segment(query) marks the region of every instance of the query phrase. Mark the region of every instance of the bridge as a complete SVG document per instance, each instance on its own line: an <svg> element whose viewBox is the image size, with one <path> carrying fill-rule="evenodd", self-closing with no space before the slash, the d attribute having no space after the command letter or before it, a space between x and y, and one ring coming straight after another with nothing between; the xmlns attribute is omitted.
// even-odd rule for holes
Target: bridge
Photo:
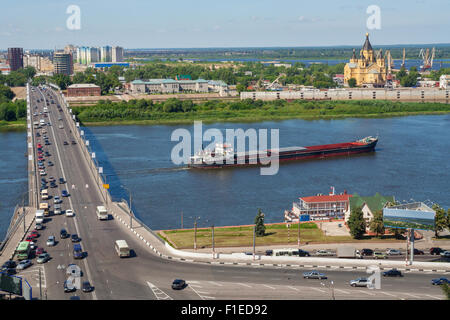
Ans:
<svg viewBox="0 0 450 320"><path fill-rule="evenodd" d="M288 258L239 255L221 255L213 253L191 253L173 249L133 214L127 203L114 201L105 187L98 165L83 132L60 90L56 87L28 87L27 136L29 181L28 202L16 208L8 233L6 242L2 244L0 262L13 258L16 246L35 226L35 212L41 202L49 202L50 213L37 241L37 246L45 249L51 256L51 260L43 264L37 264L35 258L31 267L17 273L25 277L33 288L33 297L39 299L67 299L72 295L77 295L82 299L116 300L121 299L172 299L195 300L226 299L330 299L329 290L315 280L304 280L301 273L313 269L323 269L334 282L334 295L339 299L361 299L361 289L350 288L347 281L366 275L365 271L370 261L337 261L309 258ZM416 262L415 268L403 269L408 275L408 281L397 282L389 280L383 290L373 291L364 288L364 296L370 299L443 299L440 289L430 285L430 280L448 272L450 268L447 264L440 264L439 270L434 264ZM74 263L82 270L81 281L89 281L94 288L93 292L85 293L78 290L74 293L64 293L63 282L68 278L67 267ZM74 260L71 239L60 239L60 231L63 227L70 234L76 233L81 239L80 245L86 254L82 260ZM41 200L39 181L43 178L62 178L65 182L48 189L50 200ZM132 250L132 257L123 259L119 258L114 246L115 240L126 240ZM40 175L37 146L40 142L49 155L45 157L45 176ZM68 217L64 214L53 214L55 196L62 198L61 210L74 210L74 217ZM97 219L96 206L105 205L111 218L105 221ZM183 290L171 290L171 283L176 278L186 279L188 287ZM400 260L378 263L385 268L404 266ZM46 246L46 239L52 235L57 238L56 246ZM46 124L41 128L32 123L42 120ZM418 287L422 288L420 294L411 295ZM48 138L50 145L43 144L45 134ZM68 191L69 197L62 197L62 190ZM43 113L44 107L48 107L48 113ZM48 161L52 161L54 165L48 167Z"/></svg>

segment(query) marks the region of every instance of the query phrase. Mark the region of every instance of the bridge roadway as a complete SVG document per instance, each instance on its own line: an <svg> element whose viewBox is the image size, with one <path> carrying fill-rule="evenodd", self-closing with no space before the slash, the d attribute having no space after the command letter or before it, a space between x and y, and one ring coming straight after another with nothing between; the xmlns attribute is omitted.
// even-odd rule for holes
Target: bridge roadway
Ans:
<svg viewBox="0 0 450 320"><path fill-rule="evenodd" d="M67 299L72 295L78 295L82 299L182 299L189 300L218 299L330 299L330 290L322 285L319 280L306 280L301 277L301 273L307 270L275 267L267 267L223 266L175 261L160 258L125 228L121 224L118 220L98 221L95 212L96 206L103 204L103 199L78 144L72 145L70 141L75 140L67 121L73 121L57 110L56 104L58 100L54 91L35 88L30 94L32 122L43 118L52 125L37 130L41 132L40 141L43 145L42 131L46 129L51 145L44 147L44 151L49 151L50 156L45 158L46 178L53 176L58 181L59 177L65 177L66 183L55 188L49 188L50 196L61 195L62 188L70 192L70 197L63 198L62 209L73 209L76 216L51 215L37 242L39 247L43 247L51 256L51 260L44 264L41 278L43 299ZM330 271L325 272L334 283L334 295L338 299L444 299L441 290L430 285L430 280L441 275L434 273L406 274L404 278L382 279L382 290L370 290L366 288L351 288L348 284L349 280L368 275L362 271ZM96 289L91 293L82 293L80 289L73 293L63 293L63 282L67 279L66 268L71 263L77 264L83 271L82 280L89 280ZM72 244L70 239L60 239L59 232L64 227L70 233L77 233L82 240L81 245L88 256L81 260L75 260L72 255ZM113 248L116 239L125 239L135 252L135 256L128 259L120 259ZM185 279L189 285L183 290L175 291L171 289L171 282L176 278ZM53 99L56 103L49 106L48 118L39 114L46 102ZM48 247L45 243L49 235L55 235L58 242L55 247ZM36 273L34 272L33 295L39 298L40 294ZM34 265L26 272L31 273L38 269L34 260ZM51 212L54 208L53 199L50 199ZM47 166L48 160L53 162L54 166ZM61 122L65 128L58 129ZM64 145L65 140L70 145ZM33 115L37 110L38 116ZM33 133L36 137L36 128Z"/></svg>

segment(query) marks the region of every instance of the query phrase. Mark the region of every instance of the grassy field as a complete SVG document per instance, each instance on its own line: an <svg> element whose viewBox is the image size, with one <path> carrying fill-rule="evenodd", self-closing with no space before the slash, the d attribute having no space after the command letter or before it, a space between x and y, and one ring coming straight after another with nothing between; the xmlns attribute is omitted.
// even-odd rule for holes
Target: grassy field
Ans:
<svg viewBox="0 0 450 320"><path fill-rule="evenodd" d="M215 248L224 247L236 247L245 246L249 247L253 246L253 226L236 226L232 227L215 227L214 232ZM296 245L298 237L298 224L291 224L289 231L285 223L266 225L266 235L263 237L256 237L256 246L269 245ZM325 236L315 223L302 223L300 229L300 239L302 244L345 242L353 242L358 241L349 236ZM178 249L193 249L194 239L194 229L180 229L178 230L168 230L158 231L159 236L170 243L174 247ZM197 248L210 248L212 245L212 232L211 228L197 228ZM389 242L396 241L392 237L388 236L383 238L367 237L359 241L385 241Z"/></svg>
<svg viewBox="0 0 450 320"><path fill-rule="evenodd" d="M26 129L27 124L26 120L10 121L8 121L0 120L0 132L13 131L25 131Z"/></svg>

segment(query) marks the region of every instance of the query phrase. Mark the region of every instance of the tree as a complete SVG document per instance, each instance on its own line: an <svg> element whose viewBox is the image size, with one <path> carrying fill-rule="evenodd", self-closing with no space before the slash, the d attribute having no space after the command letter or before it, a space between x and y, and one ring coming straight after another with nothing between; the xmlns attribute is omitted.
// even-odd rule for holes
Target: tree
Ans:
<svg viewBox="0 0 450 320"><path fill-rule="evenodd" d="M442 290L448 301L449 299L450 301L450 288L448 284L445 283L441 285Z"/></svg>
<svg viewBox="0 0 450 320"><path fill-rule="evenodd" d="M361 207L355 207L357 208L352 208L350 216L348 221L348 225L350 229L350 232L353 238L357 239L361 239L364 234L365 234L366 228L366 224Z"/></svg>
<svg viewBox="0 0 450 320"><path fill-rule="evenodd" d="M449 214L445 212L445 210L437 204L434 204L432 208L436 213L435 216L435 230L434 228L435 233L435 237L438 237L438 233L449 227L450 223Z"/></svg>
<svg viewBox="0 0 450 320"><path fill-rule="evenodd" d="M258 212L255 218L255 232L256 236L260 237L265 236L265 228L266 230L264 223L264 213L262 213L261 209L258 209Z"/></svg>
<svg viewBox="0 0 450 320"><path fill-rule="evenodd" d="M371 231L376 233L377 238L380 234L384 234L385 231L383 219L383 214L382 210L381 210L374 212L374 216L372 220L369 225Z"/></svg>
<svg viewBox="0 0 450 320"><path fill-rule="evenodd" d="M351 78L348 80L348 84L350 88L356 87L357 82L355 78Z"/></svg>

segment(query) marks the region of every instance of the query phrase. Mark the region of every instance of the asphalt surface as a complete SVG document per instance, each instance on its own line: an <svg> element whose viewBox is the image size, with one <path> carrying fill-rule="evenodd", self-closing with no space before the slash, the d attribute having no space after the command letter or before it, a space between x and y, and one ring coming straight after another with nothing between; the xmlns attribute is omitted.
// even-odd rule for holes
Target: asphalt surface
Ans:
<svg viewBox="0 0 450 320"><path fill-rule="evenodd" d="M161 300L172 299L195 300L223 299L331 299L333 295L337 299L443 299L441 288L430 285L430 280L442 276L435 273L408 273L402 278L382 279L382 288L378 290L370 290L366 288L350 288L348 281L369 274L355 271L324 271L333 283L331 287L329 280L303 280L302 273L309 270L296 268L221 266L174 261L163 259L157 256L118 222L111 219L107 221L97 221L95 207L104 203L95 183L78 144L72 145L73 135L70 131L65 113L58 111L56 94L48 89L46 92L36 88L34 92L30 90L32 123L42 118L51 122L52 126L44 126L51 145L44 147L44 151L49 151L50 157L45 157L46 179L52 176L57 180L61 177L65 178L66 183L57 187L48 189L51 196L60 195L63 188L70 193L69 197L63 198L62 209L73 209L76 216L51 215L40 234L37 243L39 247L43 247L53 258L46 263L39 266L33 258L33 266L20 273L26 276L33 288L33 296L39 298L42 291L42 299L67 299L75 294L82 299L142 299ZM72 293L63 293L63 283L68 277L66 270L67 266L74 263L82 269L82 281L89 280L95 289L90 293L84 293L79 290ZM70 233L76 233L82 239L80 243L87 256L81 260L75 260L72 255L72 243L70 239L60 239L60 228L64 228ZM114 249L114 240L125 239L134 252L132 258L120 259ZM43 111L44 102L35 102L43 97L47 101L54 100L56 104L50 104L48 118L40 115L33 116L34 112ZM177 278L185 279L189 285L182 290L171 290L171 282ZM58 241L55 247L45 246L48 235L54 235ZM47 201L51 204L51 213L54 207L53 197ZM41 290L39 290L39 268L41 272ZM38 129L41 134L40 141L43 145L42 129ZM50 160L55 164L50 167L46 164ZM62 129L57 128L60 123L65 127ZM64 141L68 141L70 145L63 145ZM64 120L57 120L60 115ZM36 136L36 128L32 133Z"/></svg>

